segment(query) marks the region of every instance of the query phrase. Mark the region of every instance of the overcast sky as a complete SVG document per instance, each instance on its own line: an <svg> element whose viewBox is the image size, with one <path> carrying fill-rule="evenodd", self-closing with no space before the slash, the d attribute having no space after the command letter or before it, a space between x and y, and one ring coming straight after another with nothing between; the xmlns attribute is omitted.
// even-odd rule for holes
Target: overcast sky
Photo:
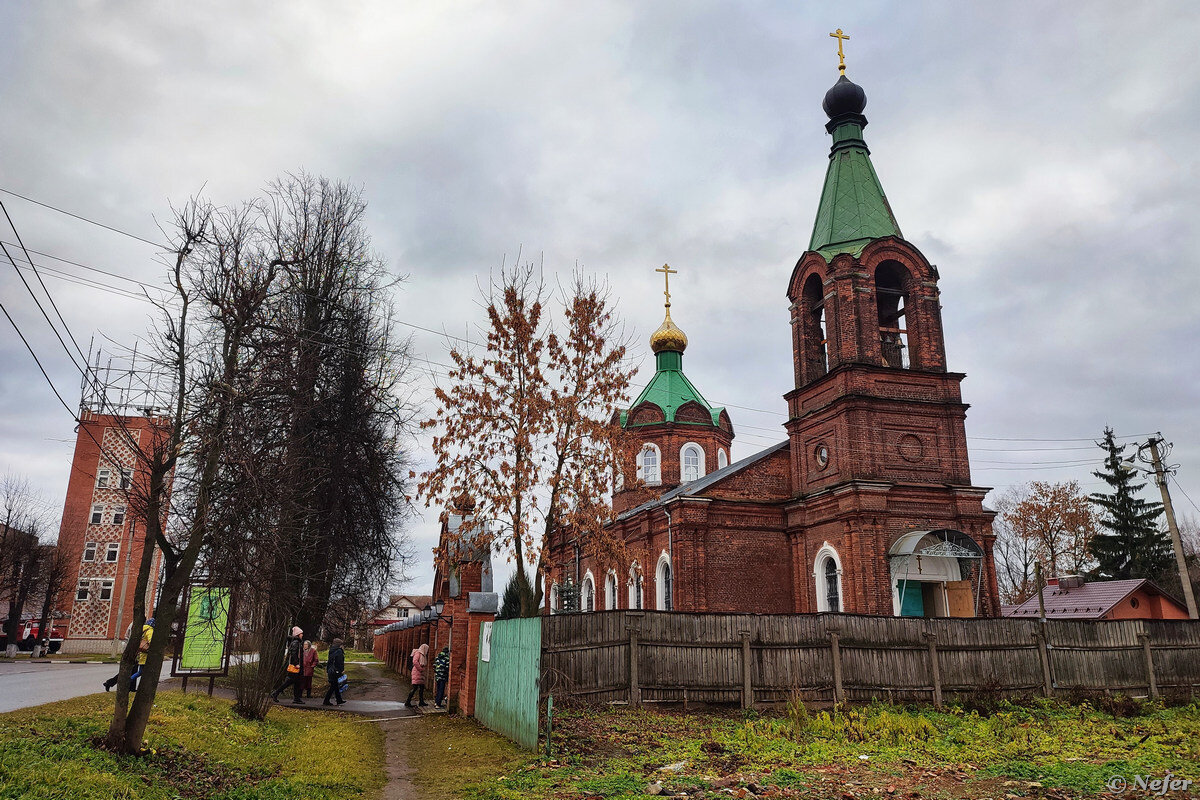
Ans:
<svg viewBox="0 0 1200 800"><path fill-rule="evenodd" d="M939 266L949 367L963 373L974 482L995 488L1030 480L1076 480L1095 491L1091 442L1107 423L1128 438L1160 430L1175 446L1180 514L1197 514L1183 491L1200 503L1197 234L1200 6L1193 2L863 3L705 3L28 3L0 0L0 187L156 241L169 206L202 188L218 204L241 201L284 172L303 169L364 186L373 241L396 273L410 276L396 302L401 319L413 325L471 335L480 319L475 283L519 251L543 257L547 273L569 273L576 263L608 278L636 340L644 383L654 366L645 339L661 320L661 263L676 266L672 315L690 338L684 369L711 402L731 406L737 459L780 440L792 374L785 284L810 235L829 151L821 97L838 76L834 28L847 30L847 75L866 89L872 159L905 236ZM24 472L60 510L74 441L73 426L6 320L0 320L0 471ZM155 248L7 195L0 194L28 248L153 284L163 279ZM46 281L75 336L131 342L149 325L151 305L47 275ZM79 378L7 263L2 263L0 294L70 404L77 401ZM419 554L410 591L428 591L436 513L412 524ZM448 361L446 339L414 330L416 353L436 364ZM134 285L34 254L37 263L131 290ZM433 375L414 376L427 394ZM14 241L0 219L0 240Z"/></svg>

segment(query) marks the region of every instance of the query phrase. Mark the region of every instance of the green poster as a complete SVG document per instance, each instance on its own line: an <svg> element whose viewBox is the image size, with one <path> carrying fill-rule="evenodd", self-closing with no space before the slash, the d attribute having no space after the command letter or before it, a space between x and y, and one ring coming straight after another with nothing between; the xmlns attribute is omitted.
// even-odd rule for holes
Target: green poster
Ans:
<svg viewBox="0 0 1200 800"><path fill-rule="evenodd" d="M222 668L227 629L229 621L230 590L226 588L209 588L196 586L192 588L179 667L184 670L206 670L217 671Z"/></svg>

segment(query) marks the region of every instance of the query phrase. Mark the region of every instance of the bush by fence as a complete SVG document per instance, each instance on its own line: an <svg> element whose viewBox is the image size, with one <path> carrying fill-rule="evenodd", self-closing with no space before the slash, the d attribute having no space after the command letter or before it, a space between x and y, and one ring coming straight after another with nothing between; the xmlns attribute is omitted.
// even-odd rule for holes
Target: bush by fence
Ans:
<svg viewBox="0 0 1200 800"><path fill-rule="evenodd" d="M1131 620L1101 622L1015 619L936 619L877 617L840 614L792 615L700 614L644 611L609 611L544 617L542 623L542 693L597 702L686 701L747 704L782 701L798 689L813 699L882 699L939 703L945 698L984 691L999 696L1114 691L1132 694L1193 693L1200 685L1200 622Z"/></svg>

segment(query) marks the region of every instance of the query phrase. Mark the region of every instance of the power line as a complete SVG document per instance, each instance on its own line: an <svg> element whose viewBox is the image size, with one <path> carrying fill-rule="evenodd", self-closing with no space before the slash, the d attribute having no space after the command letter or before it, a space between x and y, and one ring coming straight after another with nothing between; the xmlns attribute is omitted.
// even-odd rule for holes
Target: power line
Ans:
<svg viewBox="0 0 1200 800"><path fill-rule="evenodd" d="M0 301L0 309L12 325L37 365L55 395L59 401L73 418L78 421L77 415L66 402L53 383L37 355L15 321L4 306Z"/></svg>
<svg viewBox="0 0 1200 800"><path fill-rule="evenodd" d="M162 287L129 277L113 272L91 266L83 263L60 257L28 247L28 251L53 260L63 263L68 264L133 283L148 288L161 290ZM15 244L10 241L5 244Z"/></svg>
<svg viewBox="0 0 1200 800"><path fill-rule="evenodd" d="M26 201L105 229L144 243L157 247L169 250L169 246L149 240L137 235L66 210L34 199L11 190L0 187L0 192L22 199Z"/></svg>
<svg viewBox="0 0 1200 800"><path fill-rule="evenodd" d="M36 294L25 279L20 269L5 245L0 244L0 248L8 258L18 276L32 298L58 340L64 349L75 368L82 374L84 369L80 368L73 355L42 305Z"/></svg>

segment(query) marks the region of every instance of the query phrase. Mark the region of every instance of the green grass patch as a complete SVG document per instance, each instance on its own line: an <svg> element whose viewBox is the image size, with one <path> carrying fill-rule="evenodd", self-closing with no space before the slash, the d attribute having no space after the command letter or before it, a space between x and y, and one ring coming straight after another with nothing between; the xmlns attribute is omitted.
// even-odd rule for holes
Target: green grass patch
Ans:
<svg viewBox="0 0 1200 800"><path fill-rule="evenodd" d="M117 755L99 747L111 717L113 699L111 695L94 695L0 715L0 799L77 800L208 798L215 800L293 800L300 797L320 800L372 797L384 783L382 734L376 725L365 724L348 715L275 708L264 722L251 722L232 714L229 701L170 691L158 693L144 742L148 752L140 756Z"/></svg>
<svg viewBox="0 0 1200 800"><path fill-rule="evenodd" d="M1090 706L1035 702L1027 706L1003 703L989 716L961 708L935 709L876 704L811 713L794 703L787 713L684 713L673 710L613 708L556 709L555 748L551 758L523 752L470 721L442 717L425 720L414 739L414 763L420 784L433 796L471 800L498 800L645 796L647 787L660 781L669 794L700 787L693 797L728 797L728 787L754 786L767 797L839 797L869 787L895 797L962 798L1042 797L1053 791L1057 798L1100 795L1111 776L1164 775L1200 780L1200 704L1171 708L1147 703L1115 715Z"/></svg>

